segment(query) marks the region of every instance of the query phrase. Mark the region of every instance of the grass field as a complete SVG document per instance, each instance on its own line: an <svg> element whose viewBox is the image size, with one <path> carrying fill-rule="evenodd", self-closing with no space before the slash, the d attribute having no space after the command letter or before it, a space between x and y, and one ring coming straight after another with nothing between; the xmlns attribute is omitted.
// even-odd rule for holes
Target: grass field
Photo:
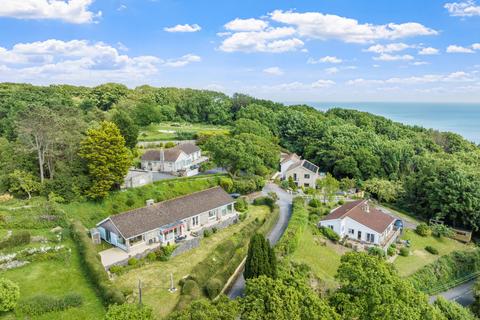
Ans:
<svg viewBox="0 0 480 320"><path fill-rule="evenodd" d="M304 231L300 239L299 245L296 251L290 256L290 260L299 263L303 263L309 266L316 277L324 281L326 288L334 288L337 284L334 278L339 265L341 257L348 249L339 245L333 243L318 235L314 235L312 232L312 227L308 226ZM322 245L323 241L326 241L326 245Z"/></svg>
<svg viewBox="0 0 480 320"><path fill-rule="evenodd" d="M437 238L432 236L426 237L421 237L412 230L406 230L401 239L410 240L411 244L410 250L411 254L409 257L398 256L394 262L394 264L400 275L404 277L410 275L419 269L442 256L450 253L453 251L462 251L467 250L470 246L449 238ZM425 250L425 246L431 246L439 250L439 255L433 255Z"/></svg>
<svg viewBox="0 0 480 320"><path fill-rule="evenodd" d="M217 126L200 124L180 123L168 123L152 124L144 128L140 132L138 141L159 141L182 140L190 140L194 139L194 135L202 132L229 133L229 127L223 126Z"/></svg>
<svg viewBox="0 0 480 320"><path fill-rule="evenodd" d="M161 261L150 263L141 268L133 270L116 278L113 282L121 289L127 291L133 290L135 296L138 285L138 280L141 280L143 284L143 299L144 303L152 307L156 316L161 318L170 313L176 306L180 298L180 291L171 294L168 290L170 283L170 275L171 273L178 288L178 281L192 272L197 264L209 258L212 252L223 240L227 240L231 235L237 233L245 226L257 218L261 219L271 213L268 208L264 206L250 206L249 212L247 218L243 221L220 231L207 238L203 238L199 247L175 257L165 262Z"/></svg>

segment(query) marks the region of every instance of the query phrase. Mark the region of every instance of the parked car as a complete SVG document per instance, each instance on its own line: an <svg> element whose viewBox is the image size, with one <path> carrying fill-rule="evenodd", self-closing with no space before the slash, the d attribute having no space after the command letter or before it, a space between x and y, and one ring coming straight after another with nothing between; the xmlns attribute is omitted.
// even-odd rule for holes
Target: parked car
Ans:
<svg viewBox="0 0 480 320"><path fill-rule="evenodd" d="M235 199L239 198L241 195L240 193L231 193L230 196Z"/></svg>

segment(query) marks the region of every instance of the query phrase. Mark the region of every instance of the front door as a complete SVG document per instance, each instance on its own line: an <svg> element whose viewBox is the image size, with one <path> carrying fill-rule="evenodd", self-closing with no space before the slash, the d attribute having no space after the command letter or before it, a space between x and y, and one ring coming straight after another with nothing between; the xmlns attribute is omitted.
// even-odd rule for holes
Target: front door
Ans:
<svg viewBox="0 0 480 320"><path fill-rule="evenodd" d="M362 234L362 232L360 231L358 231L357 238L359 240L361 240Z"/></svg>

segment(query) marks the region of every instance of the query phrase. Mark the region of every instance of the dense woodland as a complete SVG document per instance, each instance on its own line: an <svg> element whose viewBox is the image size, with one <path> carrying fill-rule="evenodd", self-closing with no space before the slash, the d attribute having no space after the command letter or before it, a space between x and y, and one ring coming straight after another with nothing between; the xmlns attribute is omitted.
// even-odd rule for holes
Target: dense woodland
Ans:
<svg viewBox="0 0 480 320"><path fill-rule="evenodd" d="M109 190L117 188L137 151L135 147L139 128L163 121L171 121L227 125L233 128L230 135L202 137L204 145L218 165L225 167L236 179L235 189L240 192L248 192L260 187L262 178L277 168L279 149L296 152L320 166L321 170L332 173L337 179L350 178L376 198L396 204L426 219L437 218L455 226L478 230L480 226L480 148L458 135L404 125L368 113L334 108L324 113L305 105L289 106L240 94L228 95L211 91L143 86L131 89L119 84L105 84L93 88L62 85L44 87L21 84L0 84L0 192L8 191L23 196L56 194L67 201L83 197L102 198ZM104 146L112 146L113 152L107 153Z"/></svg>

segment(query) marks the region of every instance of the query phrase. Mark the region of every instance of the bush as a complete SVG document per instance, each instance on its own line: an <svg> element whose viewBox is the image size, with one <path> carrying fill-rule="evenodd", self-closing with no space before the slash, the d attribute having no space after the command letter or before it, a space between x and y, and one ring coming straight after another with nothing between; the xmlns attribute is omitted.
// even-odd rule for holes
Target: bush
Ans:
<svg viewBox="0 0 480 320"><path fill-rule="evenodd" d="M320 229L321 232L325 237L334 242L338 242L340 240L340 236L333 230L330 228L322 226Z"/></svg>
<svg viewBox="0 0 480 320"><path fill-rule="evenodd" d="M246 178L242 178L233 180L233 191L242 194L247 194L260 190L264 187L265 183L265 181L263 177L254 175Z"/></svg>
<svg viewBox="0 0 480 320"><path fill-rule="evenodd" d="M396 248L391 246L387 249L387 255L390 256L394 256L396 252Z"/></svg>
<svg viewBox="0 0 480 320"><path fill-rule="evenodd" d="M194 298L199 298L201 295L200 289L196 281L192 279L187 279L184 283L181 289L181 294L184 295L188 295L193 297Z"/></svg>
<svg viewBox="0 0 480 320"><path fill-rule="evenodd" d="M124 268L123 266L115 265L114 265L110 267L109 270L112 273L117 274L122 272Z"/></svg>
<svg viewBox="0 0 480 320"><path fill-rule="evenodd" d="M152 310L150 307L143 305L140 306L136 304L131 304L127 303L122 305L113 305L109 306L107 313L104 320L150 320L154 319Z"/></svg>
<svg viewBox="0 0 480 320"><path fill-rule="evenodd" d="M59 311L65 310L74 307L80 307L83 303L83 297L76 293L70 293L60 298L47 295L40 295L34 296L25 300L21 302L19 306L19 310L22 314L32 316L39 316L46 313L50 312Z"/></svg>
<svg viewBox="0 0 480 320"><path fill-rule="evenodd" d="M133 257L128 260L128 265L130 266L134 266L138 263L138 259L137 259Z"/></svg>
<svg viewBox="0 0 480 320"><path fill-rule="evenodd" d="M442 224L436 224L432 226L432 233L434 236L439 238L444 237L449 237L453 236L453 232L451 228L446 225Z"/></svg>
<svg viewBox="0 0 480 320"><path fill-rule="evenodd" d="M427 246L426 245L425 250L428 252L434 255L438 255L439 253L439 251L435 248L431 246Z"/></svg>
<svg viewBox="0 0 480 320"><path fill-rule="evenodd" d="M211 231L214 235L217 231L217 228L215 227L214 226L211 230Z"/></svg>
<svg viewBox="0 0 480 320"><path fill-rule="evenodd" d="M164 147L168 149L168 148L172 148L175 147L175 143L170 141L168 143L167 141L164 145Z"/></svg>
<svg viewBox="0 0 480 320"><path fill-rule="evenodd" d="M309 205L310 207L315 208L319 208L321 205L322 204L320 200L315 198L314 198L310 200Z"/></svg>
<svg viewBox="0 0 480 320"><path fill-rule="evenodd" d="M211 278L207 283L205 288L207 295L210 299L214 299L215 297L219 295L223 287L222 281L221 280L216 278Z"/></svg>
<svg viewBox="0 0 480 320"><path fill-rule="evenodd" d="M431 235L431 230L429 226L425 223L422 223L418 224L415 230L415 232L419 235L423 237L427 237L427 236Z"/></svg>
<svg viewBox="0 0 480 320"><path fill-rule="evenodd" d="M463 307L455 301L447 301L443 296L438 296L433 305L438 308L443 315L444 315L446 319L451 320L473 320L477 319L468 308Z"/></svg>
<svg viewBox="0 0 480 320"><path fill-rule="evenodd" d="M243 197L239 198L238 198L234 205L236 211L243 212L245 212L248 208L248 204L245 198Z"/></svg>
<svg viewBox="0 0 480 320"><path fill-rule="evenodd" d="M30 232L26 231L22 231L14 233L9 237L1 242L0 243L0 249L11 248L23 245L29 244L31 240L31 236Z"/></svg>
<svg viewBox="0 0 480 320"><path fill-rule="evenodd" d="M157 255L153 252L151 252L147 254L146 259L150 261L155 261L157 259Z"/></svg>
<svg viewBox="0 0 480 320"><path fill-rule="evenodd" d="M203 231L203 236L206 238L210 237L212 233L209 229L207 229Z"/></svg>
<svg viewBox="0 0 480 320"><path fill-rule="evenodd" d="M115 303L120 304L124 302L125 298L121 292L117 288L113 286L108 277L108 275L103 266L94 245L88 236L84 227L80 221L74 221L72 224L72 235L78 248L82 262L82 266L84 267L89 279L92 283L106 305Z"/></svg>
<svg viewBox="0 0 480 320"><path fill-rule="evenodd" d="M128 207L131 207L135 204L135 200L131 197L127 198L127 199L125 203Z"/></svg>
<svg viewBox="0 0 480 320"><path fill-rule="evenodd" d="M0 278L0 311L9 311L14 309L20 296L20 291L19 287L16 283L4 278Z"/></svg>
<svg viewBox="0 0 480 320"><path fill-rule="evenodd" d="M385 257L385 253L381 248L377 247L370 247L368 250L368 254L375 256L381 257Z"/></svg>
<svg viewBox="0 0 480 320"><path fill-rule="evenodd" d="M275 200L272 198L268 196L263 196L265 197L261 197L254 199L253 204L256 205L265 205L269 207L271 211L274 209L275 205Z"/></svg>
<svg viewBox="0 0 480 320"><path fill-rule="evenodd" d="M294 252L297 248L304 229L306 228L309 222L309 213L304 204L304 200L298 197L293 200L292 216L284 233L277 244L276 248L280 254L284 256Z"/></svg>
<svg viewBox="0 0 480 320"><path fill-rule="evenodd" d="M406 257L409 256L410 252L408 248L404 247L403 246L400 250L399 254L402 256Z"/></svg>
<svg viewBox="0 0 480 320"><path fill-rule="evenodd" d="M340 206L346 203L345 202L343 199L342 199L338 201L338 205Z"/></svg>
<svg viewBox="0 0 480 320"><path fill-rule="evenodd" d="M232 192L233 188L233 183L232 179L224 177L222 177L219 182L220 186L227 192Z"/></svg>

